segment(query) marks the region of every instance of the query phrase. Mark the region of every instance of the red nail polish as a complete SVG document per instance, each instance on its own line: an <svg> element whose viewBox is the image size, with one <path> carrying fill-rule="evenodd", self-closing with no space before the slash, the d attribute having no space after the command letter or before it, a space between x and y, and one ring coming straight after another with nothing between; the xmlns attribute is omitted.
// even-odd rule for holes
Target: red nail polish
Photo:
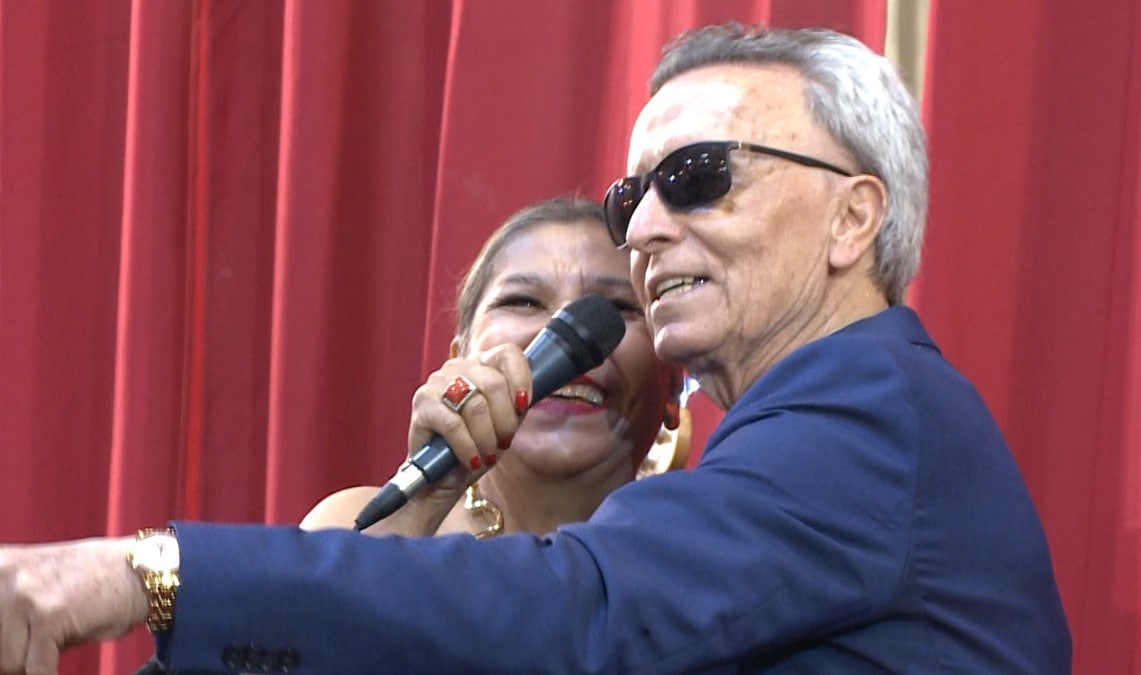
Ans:
<svg viewBox="0 0 1141 675"><path fill-rule="evenodd" d="M526 390L521 389L516 391L515 396L515 405L516 411L520 414L524 413L529 406L529 396Z"/></svg>
<svg viewBox="0 0 1141 675"><path fill-rule="evenodd" d="M513 439L513 435L512 435L499 440L498 445L499 450L507 450L510 446Z"/></svg>
<svg viewBox="0 0 1141 675"><path fill-rule="evenodd" d="M486 463L488 467L494 466L497 460L497 456L493 453L489 453L486 457Z"/></svg>
<svg viewBox="0 0 1141 675"><path fill-rule="evenodd" d="M481 460L479 456L473 456L470 461L470 466L472 470L479 470L482 466Z"/></svg>

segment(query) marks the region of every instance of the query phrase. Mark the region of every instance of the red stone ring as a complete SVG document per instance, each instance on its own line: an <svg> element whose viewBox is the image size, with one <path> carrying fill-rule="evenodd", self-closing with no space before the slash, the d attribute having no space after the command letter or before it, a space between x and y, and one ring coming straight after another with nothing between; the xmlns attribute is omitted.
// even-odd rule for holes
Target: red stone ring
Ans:
<svg viewBox="0 0 1141 675"><path fill-rule="evenodd" d="M478 392L476 385L466 377L459 375L453 381L445 390L441 396L442 402L458 414L459 414L468 400Z"/></svg>

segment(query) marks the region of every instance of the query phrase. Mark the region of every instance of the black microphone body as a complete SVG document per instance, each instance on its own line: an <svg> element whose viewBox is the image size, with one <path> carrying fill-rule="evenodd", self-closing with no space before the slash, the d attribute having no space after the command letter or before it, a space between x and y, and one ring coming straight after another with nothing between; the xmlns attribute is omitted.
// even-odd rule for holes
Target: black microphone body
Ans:
<svg viewBox="0 0 1141 675"><path fill-rule="evenodd" d="M532 405L576 377L600 365L622 340L625 332L625 322L612 304L600 295L591 294L579 299L559 311L524 351L532 372ZM426 485L438 481L458 465L458 460L442 436L436 435L398 469L395 475L364 508L356 518L355 530L363 530L395 512Z"/></svg>

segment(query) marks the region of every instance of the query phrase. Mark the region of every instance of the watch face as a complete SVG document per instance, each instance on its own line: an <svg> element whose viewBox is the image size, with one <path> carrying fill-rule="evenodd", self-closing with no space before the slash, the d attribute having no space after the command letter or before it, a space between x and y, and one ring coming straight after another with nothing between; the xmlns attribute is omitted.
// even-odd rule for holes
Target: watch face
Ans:
<svg viewBox="0 0 1141 675"><path fill-rule="evenodd" d="M165 534L155 534L147 537L136 544L134 558L137 566L152 570L165 571L177 569L179 565L179 552L177 540L173 536Z"/></svg>

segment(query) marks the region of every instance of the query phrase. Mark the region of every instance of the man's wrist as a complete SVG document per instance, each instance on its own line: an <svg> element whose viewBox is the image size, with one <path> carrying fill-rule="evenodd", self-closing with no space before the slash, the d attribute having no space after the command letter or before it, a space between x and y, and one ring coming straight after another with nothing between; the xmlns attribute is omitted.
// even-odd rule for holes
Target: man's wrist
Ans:
<svg viewBox="0 0 1141 675"><path fill-rule="evenodd" d="M127 553L127 562L138 577L148 603L147 626L156 634L169 632L173 624L176 597L180 586L180 558L177 538L173 530L169 528L157 530L140 530Z"/></svg>

